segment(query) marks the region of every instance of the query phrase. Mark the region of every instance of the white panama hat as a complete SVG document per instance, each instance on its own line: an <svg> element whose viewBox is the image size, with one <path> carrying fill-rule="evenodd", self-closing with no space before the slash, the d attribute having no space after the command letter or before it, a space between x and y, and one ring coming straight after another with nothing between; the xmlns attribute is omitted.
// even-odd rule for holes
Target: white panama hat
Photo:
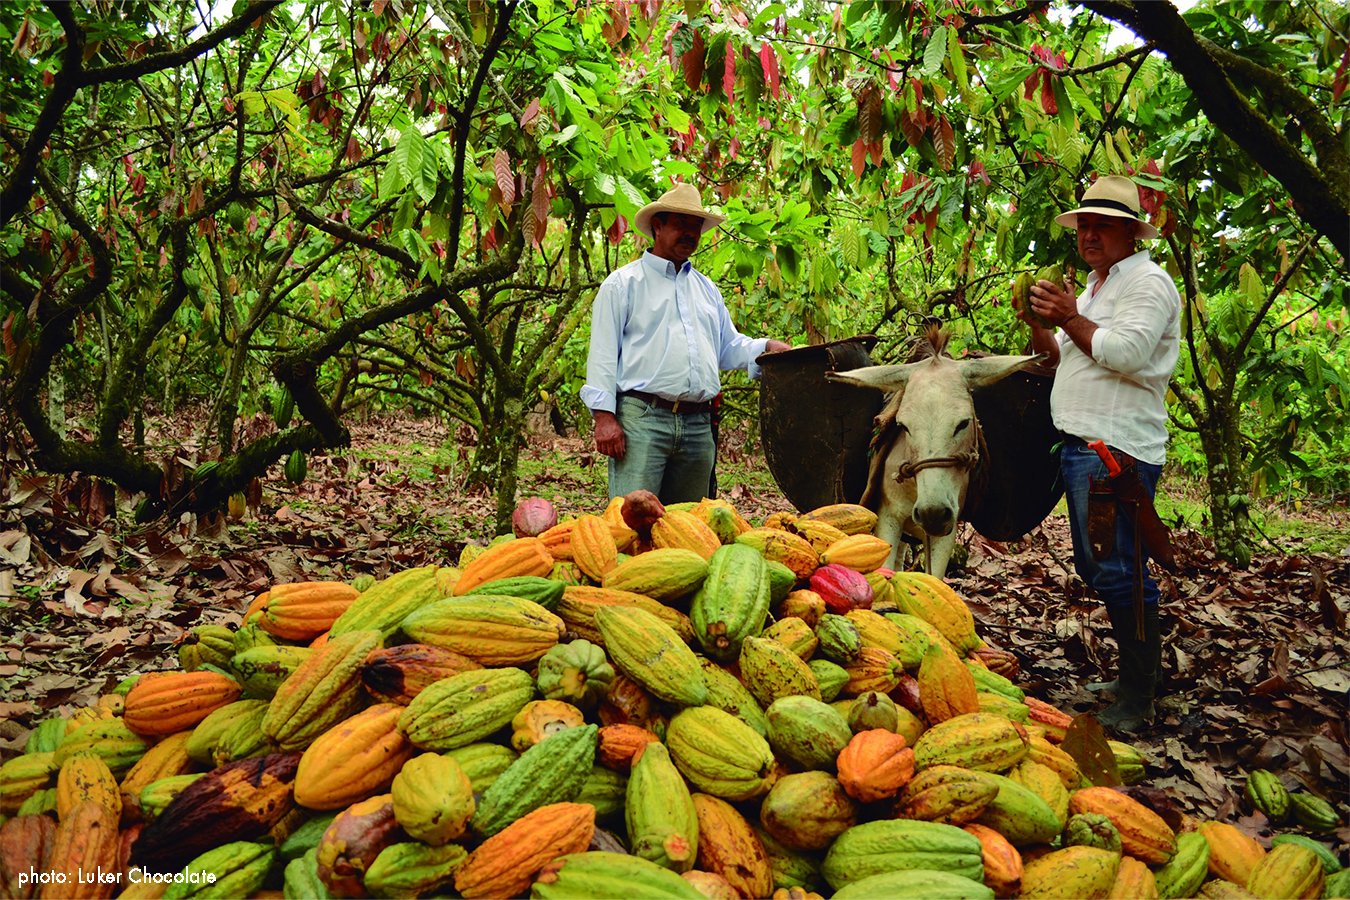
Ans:
<svg viewBox="0 0 1350 900"><path fill-rule="evenodd" d="M1138 187L1134 181L1124 176L1111 175L1098 178L1084 193L1078 208L1062 213L1055 218L1055 222L1071 230L1076 230L1078 213L1089 213L1130 219L1138 223L1137 239L1153 239L1158 237L1158 230L1142 218Z"/></svg>
<svg viewBox="0 0 1350 900"><path fill-rule="evenodd" d="M702 234L707 232L726 220L725 216L703 207L698 189L694 185L687 183L680 183L666 192L658 199L641 208L636 215L634 225L637 230L649 239L653 238L651 223L652 218L656 213L668 212L698 216L703 219Z"/></svg>

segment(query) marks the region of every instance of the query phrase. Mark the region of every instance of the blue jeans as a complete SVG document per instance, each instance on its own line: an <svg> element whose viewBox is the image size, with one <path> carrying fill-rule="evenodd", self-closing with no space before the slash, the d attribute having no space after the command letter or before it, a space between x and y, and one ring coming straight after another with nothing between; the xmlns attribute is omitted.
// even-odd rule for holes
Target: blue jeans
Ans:
<svg viewBox="0 0 1350 900"><path fill-rule="evenodd" d="M711 413L680 414L651 405L635 397L624 396L618 399L616 417L625 434L625 455L621 460L609 459L609 492L611 499L643 488L655 493L664 504L702 500L708 494L716 449L711 426Z"/></svg>
<svg viewBox="0 0 1350 900"><path fill-rule="evenodd" d="M1133 524L1123 510L1117 508L1115 542L1113 553L1102 561L1093 558L1087 529L1089 478L1100 480L1107 477L1107 468L1095 451L1072 439L1067 439L1061 449L1061 471L1065 486L1076 571L1086 584L1100 596L1105 606L1131 608L1133 600L1134 556L1135 537ZM1137 467L1140 481L1150 497L1154 496L1162 466L1138 462ZM1143 595L1145 604L1157 604L1160 592L1147 567L1148 551L1143 548L1144 576Z"/></svg>

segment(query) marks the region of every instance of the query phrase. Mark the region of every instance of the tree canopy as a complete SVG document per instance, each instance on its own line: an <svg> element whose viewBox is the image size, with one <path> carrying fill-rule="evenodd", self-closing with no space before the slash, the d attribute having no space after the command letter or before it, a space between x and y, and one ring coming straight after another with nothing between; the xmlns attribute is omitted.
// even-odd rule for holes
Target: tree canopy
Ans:
<svg viewBox="0 0 1350 900"><path fill-rule="evenodd" d="M720 284L742 328L803 343L875 331L888 353L924 315L947 319L970 349L1019 350L1027 337L1005 301L1016 272L1076 260L1072 237L1052 221L1096 174L1132 175L1163 238L1152 249L1184 286L1187 345L1173 388L1175 426L1200 432L1217 525L1239 535L1251 481L1340 480L1315 462L1347 447L1346 274L1350 213L1346 91L1350 18L1337 2L1200 2L1183 12L1167 3L1091 0L1084 3L876 2L735 3L716 0L240 2L221 20L190 4L18 2L0 6L1 62L0 318L4 318L6 437L38 469L107 480L146 498L141 514L217 508L282 459L347 443L346 416L369 402L406 403L460 420L479 436L471 481L498 490L503 521L513 500L520 422L541 400L577 414L591 296L607 272L642 250L632 216L676 180L692 181L729 216L695 261ZM150 459L139 427L144 403L201 402L202 452ZM65 425L61 394L93 400L88 420Z"/></svg>

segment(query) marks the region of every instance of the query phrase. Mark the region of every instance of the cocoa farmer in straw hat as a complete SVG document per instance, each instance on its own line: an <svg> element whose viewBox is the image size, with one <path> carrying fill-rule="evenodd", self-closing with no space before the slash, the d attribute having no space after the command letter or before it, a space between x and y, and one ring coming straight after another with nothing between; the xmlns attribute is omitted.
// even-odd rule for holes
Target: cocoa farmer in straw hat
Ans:
<svg viewBox="0 0 1350 900"><path fill-rule="evenodd" d="M756 358L763 353L790 349L783 341L747 338L735 329L718 287L689 263L702 235L724 221L726 217L703 207L698 190L692 184L679 184L636 213L635 228L653 242L641 258L609 274L594 301L586 383L580 397L594 415L596 448L609 458L609 491L611 498L643 488L654 493L665 503L696 501L709 494L716 449L712 425L712 401L720 392L719 370L743 368L757 378Z"/></svg>
<svg viewBox="0 0 1350 900"><path fill-rule="evenodd" d="M1030 310L1018 314L1031 325L1033 349L1049 354L1048 364L1057 366L1050 403L1054 424L1066 435L1061 456L1077 572L1105 604L1119 648L1118 678L1087 687L1114 692L1115 702L1097 716L1102 723L1127 732L1139 729L1154 713L1153 702L1160 677L1159 590L1146 565L1150 556L1170 567L1171 549L1166 532L1153 509L1152 500L1165 455L1168 384L1178 359L1180 297L1171 277L1136 242L1158 237L1156 229L1141 218L1138 187L1130 178L1106 175L1087 188L1078 207L1058 215L1056 222L1076 232L1079 254L1092 270L1081 296L1041 279L1031 290ZM1044 328L1037 315L1054 327Z"/></svg>

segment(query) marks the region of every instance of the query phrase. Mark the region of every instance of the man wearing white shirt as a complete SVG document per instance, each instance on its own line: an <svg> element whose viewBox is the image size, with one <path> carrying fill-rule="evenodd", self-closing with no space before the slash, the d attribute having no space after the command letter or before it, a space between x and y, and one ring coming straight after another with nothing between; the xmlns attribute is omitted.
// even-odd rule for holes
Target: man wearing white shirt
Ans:
<svg viewBox="0 0 1350 900"><path fill-rule="evenodd" d="M1088 687L1115 692L1117 701L1097 716L1103 723L1129 732L1139 729L1152 715L1161 659L1157 584L1148 573L1146 551L1136 573L1134 525L1125 514L1116 514L1113 550L1101 558L1094 557L1088 537L1088 496L1090 480L1105 481L1107 468L1089 443L1102 440L1121 462L1136 461L1139 478L1151 499L1165 458L1168 384L1179 355L1180 297L1170 276L1136 246L1136 240L1157 238L1157 230L1141 218L1138 189L1129 178L1106 175L1087 188L1079 207L1055 218L1058 223L1077 232L1079 253L1092 270L1082 295L1076 296L1042 279L1031 289L1030 308L1059 329L1042 328L1030 314L1018 314L1032 326L1033 349L1049 354L1048 364L1057 366L1051 397L1052 419L1066 437L1060 456L1067 497L1076 571L1104 602L1121 652L1117 680ZM1142 592L1142 622L1137 622L1134 606L1136 591Z"/></svg>
<svg viewBox="0 0 1350 900"><path fill-rule="evenodd" d="M752 378L759 376L755 360L762 353L791 349L782 341L749 338L736 331L717 286L688 262L703 235L726 218L703 207L696 187L681 183L637 212L635 228L653 241L651 249L640 258L608 275L594 301L586 383L580 397L594 415L597 450L609 458L609 492L612 499L642 488L656 494L664 504L700 500L708 494L716 450L712 429L712 400L720 391L719 370L745 368Z"/></svg>

